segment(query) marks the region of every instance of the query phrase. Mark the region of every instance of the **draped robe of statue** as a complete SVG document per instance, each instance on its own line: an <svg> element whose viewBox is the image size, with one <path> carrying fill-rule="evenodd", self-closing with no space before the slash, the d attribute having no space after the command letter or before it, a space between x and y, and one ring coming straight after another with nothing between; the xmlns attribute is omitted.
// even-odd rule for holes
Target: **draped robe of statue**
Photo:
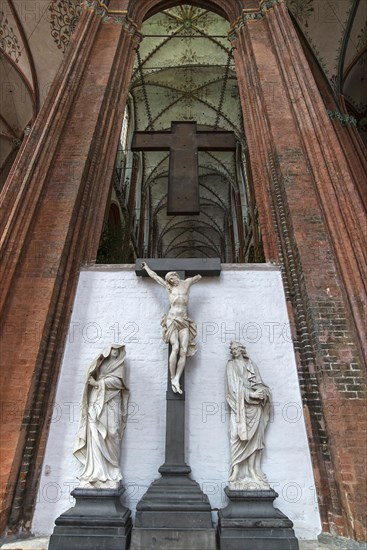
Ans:
<svg viewBox="0 0 367 550"><path fill-rule="evenodd" d="M269 420L271 393L269 388L263 383L256 364L245 354L228 361L227 366L227 392L226 399L231 409L230 422L230 442L232 465L232 471L239 472L235 480L230 481L230 488L251 488L246 486L252 484L252 488L258 488L264 489L269 487L266 477L260 469L261 453L265 445L265 430ZM264 390L264 399L253 398L251 394L257 390Z"/></svg>
<svg viewBox="0 0 367 550"><path fill-rule="evenodd" d="M128 391L124 381L124 371L125 345L115 345L107 348L96 358L88 368L82 401L80 419L74 451L74 455L81 463L83 468L79 478L82 486L92 487L117 488L122 477L119 464L121 440L125 429L127 413ZM98 383L98 387L91 386L91 380Z"/></svg>

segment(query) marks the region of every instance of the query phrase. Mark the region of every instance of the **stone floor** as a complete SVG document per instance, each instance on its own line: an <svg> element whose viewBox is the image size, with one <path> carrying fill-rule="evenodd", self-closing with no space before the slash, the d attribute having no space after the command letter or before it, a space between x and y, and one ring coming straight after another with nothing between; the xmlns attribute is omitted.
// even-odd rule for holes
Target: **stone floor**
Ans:
<svg viewBox="0 0 367 550"><path fill-rule="evenodd" d="M35 539L30 539L16 542L8 543L1 545L0 548L2 550L47 550L48 546L48 538L33 538ZM300 550L327 550L329 546L320 543L316 541L300 541ZM93 550L98 550L96 549L90 549Z"/></svg>
<svg viewBox="0 0 367 550"><path fill-rule="evenodd" d="M49 538L35 538L31 539L9 543L5 543L2 545L0 547L1 550L5 549L14 550L47 550L48 546Z"/></svg>
<svg viewBox="0 0 367 550"><path fill-rule="evenodd" d="M9 543L0 544L0 550L48 550L49 537L45 538L35 538L21 541L21 540ZM299 543L300 550L349 550L352 548L358 548L358 550L367 550L367 545L360 544L355 546L345 545L340 542L337 545L326 542L322 543L318 541L301 541ZM99 550L94 548L90 550Z"/></svg>

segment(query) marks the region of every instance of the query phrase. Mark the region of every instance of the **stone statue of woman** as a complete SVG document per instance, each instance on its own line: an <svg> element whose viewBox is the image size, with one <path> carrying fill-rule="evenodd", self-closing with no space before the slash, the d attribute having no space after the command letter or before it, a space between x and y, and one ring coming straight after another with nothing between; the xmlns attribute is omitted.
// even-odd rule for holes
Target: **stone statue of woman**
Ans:
<svg viewBox="0 0 367 550"><path fill-rule="evenodd" d="M226 399L230 408L230 442L232 466L229 481L229 489L234 490L270 489L266 476L261 469L261 462L262 450L265 446L264 437L265 430L269 420L270 412L271 393L269 388L263 383L256 365L249 357L245 347L238 342L232 341L230 345L232 359L228 361L226 370L227 384L227 392Z"/></svg>
<svg viewBox="0 0 367 550"><path fill-rule="evenodd" d="M74 455L81 463L83 467L79 477L80 481L80 487L99 488L118 488L122 477L119 465L121 440L125 429L127 413L128 391L124 381L124 359L126 354L124 345L110 345L92 362L87 371L86 379L81 406L81 411L74 451Z"/></svg>

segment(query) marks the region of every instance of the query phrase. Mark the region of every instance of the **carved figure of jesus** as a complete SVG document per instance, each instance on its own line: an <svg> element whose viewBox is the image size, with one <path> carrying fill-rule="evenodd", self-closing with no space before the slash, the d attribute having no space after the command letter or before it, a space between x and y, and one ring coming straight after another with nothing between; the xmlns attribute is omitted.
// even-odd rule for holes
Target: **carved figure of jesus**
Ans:
<svg viewBox="0 0 367 550"><path fill-rule="evenodd" d="M185 366L187 357L195 354L196 350L196 345L194 342L197 332L196 324L188 317L188 310L187 312L189 290L192 284L196 283L201 279L201 275L197 275L193 277L182 280L176 272L168 272L164 279L159 276L144 262L140 265L148 274L150 277L167 290L170 303L170 308L167 314L163 316L161 323L163 330L163 341L170 344L172 349L169 359L169 366L171 378L171 385L174 393L182 393L180 382L180 378Z"/></svg>

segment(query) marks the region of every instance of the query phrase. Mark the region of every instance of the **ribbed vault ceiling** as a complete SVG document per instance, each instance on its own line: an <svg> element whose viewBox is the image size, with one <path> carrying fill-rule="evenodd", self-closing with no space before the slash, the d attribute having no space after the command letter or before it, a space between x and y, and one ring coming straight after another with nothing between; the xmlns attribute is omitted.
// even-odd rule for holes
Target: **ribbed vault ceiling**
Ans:
<svg viewBox="0 0 367 550"><path fill-rule="evenodd" d="M239 143L244 139L240 104L231 46L228 40L229 23L218 15L189 5L184 5L157 13L144 23L142 30L144 38L141 44L132 80L131 91L135 113L135 130L169 130L173 121L196 121L199 129L234 131ZM149 203L149 218L154 224L159 256L224 256L225 243L228 239L228 228L231 221L231 187L237 187L235 153L225 152L199 152L199 168L201 211L200 216L166 216L169 158L167 152L143 153L143 188Z"/></svg>
<svg viewBox="0 0 367 550"><path fill-rule="evenodd" d="M2 87L0 98L0 171L9 158L13 158L22 141L28 126L32 124L44 101L62 59L80 15L81 9L78 0L0 0L0 68Z"/></svg>
<svg viewBox="0 0 367 550"><path fill-rule="evenodd" d="M367 145L367 73L367 0L289 0L288 5L294 17L320 66L330 83L335 97L342 109L344 98L347 102L348 109L358 120L360 130Z"/></svg>
<svg viewBox="0 0 367 550"><path fill-rule="evenodd" d="M24 131L34 119L47 94L50 85L61 61L80 14L80 0L0 0L0 67L2 86L0 101L0 169L8 157L15 153L24 136ZM342 95L347 100L349 108L359 120L360 125L365 125L367 109L366 97L367 37L367 25L366 21L367 1L361 0L288 0L288 5L305 38L333 88L336 99L342 109ZM170 22L163 18L166 28L162 34L170 34L179 29L175 19ZM197 90L204 100L210 92L210 85L202 90ZM193 66L196 53L196 45L192 52L186 51ZM196 33L203 31L203 19L198 18ZM142 56L150 49L148 37L142 48ZM217 39L224 48L229 48L225 39ZM172 76L165 75L165 84L172 83ZM165 90L177 98L175 89ZM219 34L223 31L212 28L214 32ZM218 46L217 53L225 50ZM195 74L192 66L192 79Z"/></svg>

